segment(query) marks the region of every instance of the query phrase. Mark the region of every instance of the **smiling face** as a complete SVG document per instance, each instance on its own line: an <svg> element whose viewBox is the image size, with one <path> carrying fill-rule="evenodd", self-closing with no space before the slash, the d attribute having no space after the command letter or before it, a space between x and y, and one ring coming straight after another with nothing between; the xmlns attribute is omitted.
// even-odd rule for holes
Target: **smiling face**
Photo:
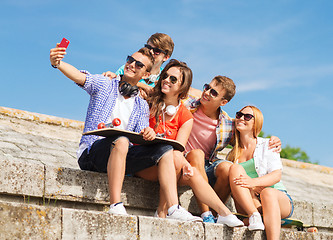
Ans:
<svg viewBox="0 0 333 240"><path fill-rule="evenodd" d="M161 92L169 96L178 96L179 94L180 87L182 83L182 74L179 68L177 67L173 67L169 68L164 76L165 76L161 83Z"/></svg>
<svg viewBox="0 0 333 240"><path fill-rule="evenodd" d="M213 80L208 84L207 89L206 91L204 88L204 90L201 97L200 102L203 107L213 109L218 109L220 106L224 106L228 102L224 97L226 91L225 90L221 84L217 84L219 83L215 80ZM216 94L211 94L215 91L217 92L217 96L214 95Z"/></svg>
<svg viewBox="0 0 333 240"><path fill-rule="evenodd" d="M147 65L148 67L151 63L151 62L148 57L139 52L135 52L132 56L131 60L133 61L127 61L124 68L124 75L125 79L129 80L132 82L138 82L141 78L146 78L150 75L147 71ZM140 62L145 66L143 66L138 62Z"/></svg>
<svg viewBox="0 0 333 240"><path fill-rule="evenodd" d="M155 48L159 49L163 51L163 50L157 47L150 41L148 41L147 45L149 45L152 49L150 49L150 51L153 56L155 61L154 66L160 67L163 63L169 59L169 56L162 52L157 52L153 50Z"/></svg>
<svg viewBox="0 0 333 240"><path fill-rule="evenodd" d="M249 120L245 120L246 116L243 115L246 114L250 114L250 115L254 116L254 113L251 107L246 107L239 112L243 114L240 118L237 118L236 116L235 120L236 128L240 133L249 132L253 132L254 125L255 121L255 118L253 117Z"/></svg>

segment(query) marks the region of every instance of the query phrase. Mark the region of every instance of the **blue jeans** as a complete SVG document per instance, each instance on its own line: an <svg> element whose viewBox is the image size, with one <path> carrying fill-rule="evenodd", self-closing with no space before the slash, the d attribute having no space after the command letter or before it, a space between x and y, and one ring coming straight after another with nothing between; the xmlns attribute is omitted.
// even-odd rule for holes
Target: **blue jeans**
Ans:
<svg viewBox="0 0 333 240"><path fill-rule="evenodd" d="M126 170L125 174L133 174L140 171L158 164L159 161L167 151L173 150L172 146L165 144L151 144L149 145L130 145L128 151L126 159ZM82 154L78 161L79 166L82 170L86 170L98 172L107 172L107 166L110 153L114 145L114 142L120 137L111 137L109 138L103 138L98 140L94 142L89 151L89 153L87 148Z"/></svg>
<svg viewBox="0 0 333 240"><path fill-rule="evenodd" d="M231 162L227 160L217 160L214 162L209 162L207 159L205 162L205 169L208 179L209 183L213 189L217 179L215 174L217 166L221 163L224 162Z"/></svg>

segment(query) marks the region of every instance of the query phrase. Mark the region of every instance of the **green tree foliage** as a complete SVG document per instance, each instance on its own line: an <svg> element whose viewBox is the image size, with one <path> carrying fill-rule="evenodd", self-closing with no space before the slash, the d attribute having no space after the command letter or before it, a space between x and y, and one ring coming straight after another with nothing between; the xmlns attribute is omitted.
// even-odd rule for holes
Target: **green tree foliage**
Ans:
<svg viewBox="0 0 333 240"><path fill-rule="evenodd" d="M298 147L292 147L287 144L285 148L283 148L280 154L281 158L285 158L287 159L294 160L304 162L311 163L307 154Z"/></svg>

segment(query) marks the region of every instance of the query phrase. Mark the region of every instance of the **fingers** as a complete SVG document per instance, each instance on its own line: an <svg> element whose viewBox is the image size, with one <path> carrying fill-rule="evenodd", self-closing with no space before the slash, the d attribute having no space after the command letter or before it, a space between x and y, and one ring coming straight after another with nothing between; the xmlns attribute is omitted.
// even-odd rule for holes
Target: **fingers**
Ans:
<svg viewBox="0 0 333 240"><path fill-rule="evenodd" d="M50 60L52 65L58 65L61 60L63 59L66 54L66 48L61 48L57 47L50 50ZM58 47L58 44L57 45Z"/></svg>
<svg viewBox="0 0 333 240"><path fill-rule="evenodd" d="M155 139L156 135L156 134L152 128L148 127L143 130L141 132L143 136L143 139L146 140L151 141Z"/></svg>
<svg viewBox="0 0 333 240"><path fill-rule="evenodd" d="M193 175L193 168L191 166L185 165L187 166L183 166L182 173L183 171L183 179L185 180L189 180Z"/></svg>
<svg viewBox="0 0 333 240"><path fill-rule="evenodd" d="M281 146L276 146L273 150L274 152L279 153L283 150L282 149Z"/></svg>
<svg viewBox="0 0 333 240"><path fill-rule="evenodd" d="M109 77L111 79L115 78L117 75L114 73L110 71L106 71L108 72L103 72L102 75L106 77Z"/></svg>

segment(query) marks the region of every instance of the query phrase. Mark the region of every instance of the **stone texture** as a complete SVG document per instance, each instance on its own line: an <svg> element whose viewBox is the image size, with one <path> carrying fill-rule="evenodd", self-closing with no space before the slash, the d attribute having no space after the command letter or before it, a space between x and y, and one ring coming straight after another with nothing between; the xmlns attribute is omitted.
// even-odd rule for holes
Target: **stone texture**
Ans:
<svg viewBox="0 0 333 240"><path fill-rule="evenodd" d="M24 195L35 196L39 197L43 196L44 186L44 165L27 161L18 160L10 157L0 156L0 172L1 170L0 179L0 193L11 194Z"/></svg>
<svg viewBox="0 0 333 240"><path fill-rule="evenodd" d="M313 204L314 208L314 225L326 228L333 228L333 205L331 204L323 204L315 203Z"/></svg>
<svg viewBox="0 0 333 240"><path fill-rule="evenodd" d="M140 240L146 240L157 239L161 240L180 239L204 239L204 231L203 224L201 223L181 222L181 221L161 219L157 218L139 216L139 228Z"/></svg>
<svg viewBox="0 0 333 240"><path fill-rule="evenodd" d="M0 201L10 201L23 202L23 196L33 197L28 207L19 207L15 205L12 209L0 207L0 224L7 221L13 225L11 218L20 219L12 212L24 212L25 219L38 214L36 209L41 213L40 206L32 205L42 203L42 199L53 199L62 201L53 201L55 206L86 209L101 209L108 204L108 191L106 174L79 170L76 157L76 151L82 131L83 123L53 117L0 107L0 183ZM134 217L136 222L129 238L125 238L127 232L126 228L123 235L120 229L114 230L114 225L110 231L108 223L124 225L132 224L131 220L111 217L103 212L64 209L62 217L69 219L62 226L65 231L51 229L50 237L40 237L39 233L43 233L43 222L40 228L36 228L34 222L30 225L24 225L20 222L16 223L15 237L4 237L4 239L31 239L19 231L19 227L27 228L27 234L36 233L37 239L52 239L55 233L57 239L114 239L118 236L122 239L216 239L244 239L265 239L263 232L250 232L245 228L232 229L211 224L195 224L144 217ZM316 165L300 163L288 160L283 160L284 170L282 177L284 183L295 202L295 213L292 217L302 219L305 224L321 226L320 233L314 234L285 229L281 231L281 239L332 239L333 234L323 232L327 230L332 231L333 201L333 169ZM121 198L129 213L142 214L151 214L157 209L159 194L159 184L136 178L126 177ZM181 187L178 192L181 205L194 213L198 213L195 199L191 190L187 187ZM58 228L57 223L58 215L54 215L54 227ZM47 216L54 214L45 205ZM0 226L0 234L4 234L5 227ZM229 149L224 149L222 155L226 154ZM111 236L106 233L115 230ZM88 222L79 222L81 218Z"/></svg>
<svg viewBox="0 0 333 240"><path fill-rule="evenodd" d="M48 197L64 200L77 201L98 203L102 203L104 204L108 203L108 197L107 178L106 174L72 169L59 167L57 168L49 166L46 166L45 192L45 196Z"/></svg>
<svg viewBox="0 0 333 240"><path fill-rule="evenodd" d="M36 206L25 204L20 204L6 203L0 202L0 239L45 239L49 240L56 239L61 239L61 209L57 208L51 208L40 206Z"/></svg>
<svg viewBox="0 0 333 240"><path fill-rule="evenodd" d="M294 200L294 212L292 216L292 218L298 219L302 219L303 223L309 225L313 225L313 211L314 213L313 204L310 202L300 201Z"/></svg>
<svg viewBox="0 0 333 240"><path fill-rule="evenodd" d="M109 200L107 176L105 173L99 173L87 171L77 170L66 168L57 168L46 166L45 193L46 197L48 197L65 200L109 204ZM125 206L129 206L144 209L156 209L158 205L159 193L159 185L155 182L151 182L141 179L133 177L125 177L123 188L121 195L122 200Z"/></svg>
<svg viewBox="0 0 333 240"><path fill-rule="evenodd" d="M111 215L105 212L99 212L79 210L67 209L63 209L63 220L62 227L63 231L62 235L62 239L80 240L89 239L106 239L114 240L137 239L138 231L137 216L123 216Z"/></svg>

